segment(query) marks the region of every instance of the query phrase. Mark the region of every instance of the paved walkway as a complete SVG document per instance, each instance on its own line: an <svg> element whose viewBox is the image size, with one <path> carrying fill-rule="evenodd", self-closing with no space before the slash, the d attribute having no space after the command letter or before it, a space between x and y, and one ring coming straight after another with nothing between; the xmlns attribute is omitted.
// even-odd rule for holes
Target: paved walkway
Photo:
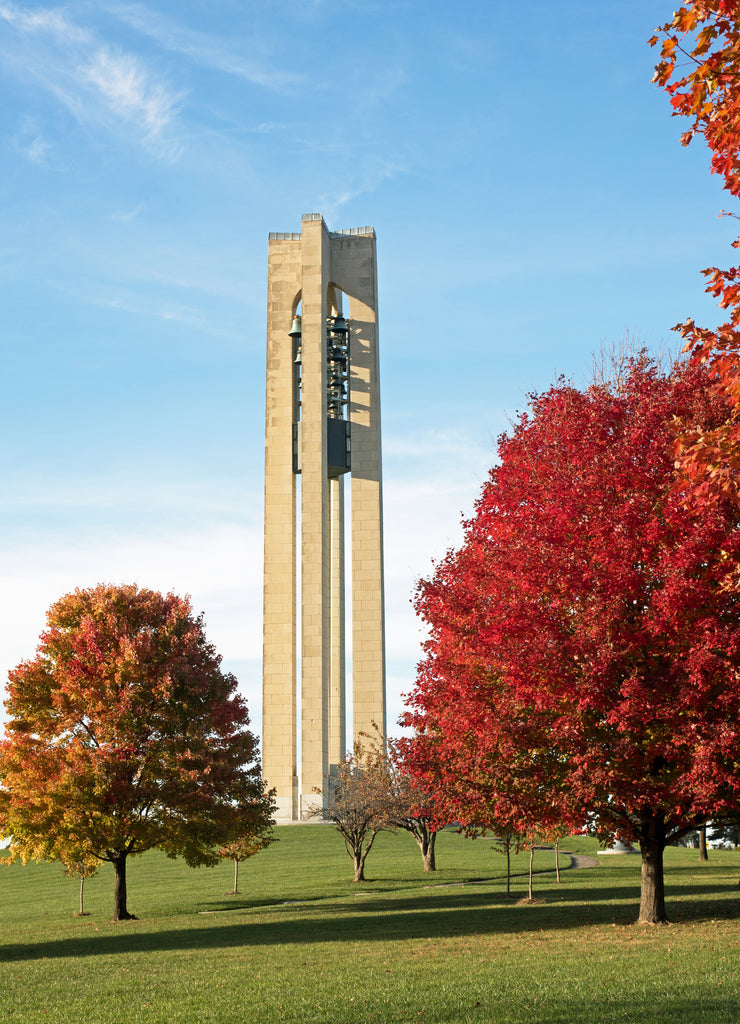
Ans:
<svg viewBox="0 0 740 1024"><path fill-rule="evenodd" d="M571 868L579 869L584 868L594 868L600 866L600 862L597 858L585 855L580 855L568 853L567 851L562 851L563 853L571 858Z"/></svg>

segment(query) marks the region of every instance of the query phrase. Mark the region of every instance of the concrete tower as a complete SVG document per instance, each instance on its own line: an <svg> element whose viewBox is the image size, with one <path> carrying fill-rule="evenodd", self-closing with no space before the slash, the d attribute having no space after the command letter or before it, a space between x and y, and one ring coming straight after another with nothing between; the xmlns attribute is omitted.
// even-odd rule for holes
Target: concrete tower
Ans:
<svg viewBox="0 0 740 1024"><path fill-rule="evenodd" d="M370 730L373 721L385 732L385 679L382 509L377 329L377 278L375 233L371 226L329 233L320 214L303 215L301 232L269 234L267 344L262 758L265 781L277 790L278 821L299 820L321 801L317 793L345 752L345 480L350 481L350 509L353 735ZM298 761L298 673L300 677L300 771Z"/></svg>

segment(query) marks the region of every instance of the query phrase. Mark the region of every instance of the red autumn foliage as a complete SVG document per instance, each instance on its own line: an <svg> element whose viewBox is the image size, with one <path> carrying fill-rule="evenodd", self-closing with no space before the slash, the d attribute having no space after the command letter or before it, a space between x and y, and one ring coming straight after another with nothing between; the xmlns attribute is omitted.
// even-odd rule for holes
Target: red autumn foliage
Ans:
<svg viewBox="0 0 740 1024"><path fill-rule="evenodd" d="M661 41L661 54L654 80L668 91L674 114L689 118L692 126L680 136L685 146L698 134L703 136L711 152L711 170L722 177L725 189L735 198L740 197L740 2L736 0L692 0L681 5L671 18L650 41L652 46ZM720 424L682 424L679 440L679 462L693 486L693 500L703 503L728 494L737 495L740 466L740 265L724 270L714 267L702 271L707 278L707 290L727 313L727 320L715 329L700 328L691 318L676 326L695 362L707 364L714 377L713 387L728 400L728 413Z"/></svg>
<svg viewBox="0 0 740 1024"><path fill-rule="evenodd" d="M406 747L405 767L433 796L446 819L525 832L565 824L640 842L643 858L641 921L664 921L662 861L663 847L709 817L737 805L740 793L740 604L724 583L740 559L738 512L731 502L719 502L697 515L675 482L673 416L719 423L727 412L700 368L676 368L666 377L640 358L617 389L596 385L583 392L562 382L532 400L532 408L499 443L499 459L465 528L464 544L437 564L433 577L419 584L415 606L431 631L404 723L417 731Z"/></svg>
<svg viewBox="0 0 740 1024"><path fill-rule="evenodd" d="M242 834L249 822L256 829L270 823L272 797L263 793L255 736L249 731L247 705L236 692L236 679L220 670L220 658L205 638L202 617L194 617L188 600L129 586L99 586L66 595L50 608L35 659L21 664L9 674L6 734L0 746L0 830L11 837L11 857L85 862L111 861L115 870L114 920L129 918L126 895L126 858L156 847L191 864L216 864L219 858L214 847Z"/></svg>

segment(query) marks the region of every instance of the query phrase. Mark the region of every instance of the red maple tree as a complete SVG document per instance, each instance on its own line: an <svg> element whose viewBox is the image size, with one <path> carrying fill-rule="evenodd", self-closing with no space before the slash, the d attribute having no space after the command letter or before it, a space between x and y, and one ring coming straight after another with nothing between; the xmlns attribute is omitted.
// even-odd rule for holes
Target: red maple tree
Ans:
<svg viewBox="0 0 740 1024"><path fill-rule="evenodd" d="M127 908L126 858L156 847L193 865L218 863L217 846L243 833L249 822L255 830L271 823L272 797L263 791L255 737L248 729L248 707L236 691L236 679L220 670L220 658L205 638L202 617L194 617L188 600L131 586L100 586L66 595L50 608L35 659L21 664L9 674L6 733L0 747L0 830L11 837L11 858L110 862L114 868L114 921L132 917Z"/></svg>
<svg viewBox="0 0 740 1024"><path fill-rule="evenodd" d="M724 187L735 199L740 196L740 0L691 0L682 4L649 42L661 45L660 59L656 66L655 81L668 91L674 114L690 118L690 126L680 137L685 146L697 135L703 136L711 152L711 170L724 180ZM713 375L713 385L727 400L727 414L722 422L711 425L703 423L683 424L679 439L679 462L693 486L692 499L704 503L727 494L737 495L740 466L740 265L724 269L713 267L704 270L708 292L718 299L720 308L726 311L727 320L714 330L700 327L690 318L674 327L685 340L695 362L708 365ZM740 248L740 238L733 245Z"/></svg>
<svg viewBox="0 0 740 1024"><path fill-rule="evenodd" d="M643 358L635 360L618 387L600 385L581 391L562 382L532 400L532 408L499 443L500 464L491 471L459 549L448 553L417 591L416 608L431 630L404 722L416 731L406 750L405 766L434 797L447 819L525 831L565 824L640 843L643 861L640 921L664 922L663 847L711 816L738 805L740 790L740 603L724 582L740 558L740 534L736 505L720 501L699 515L687 503L675 475L673 417L719 423L727 412L700 367L676 368L665 376Z"/></svg>

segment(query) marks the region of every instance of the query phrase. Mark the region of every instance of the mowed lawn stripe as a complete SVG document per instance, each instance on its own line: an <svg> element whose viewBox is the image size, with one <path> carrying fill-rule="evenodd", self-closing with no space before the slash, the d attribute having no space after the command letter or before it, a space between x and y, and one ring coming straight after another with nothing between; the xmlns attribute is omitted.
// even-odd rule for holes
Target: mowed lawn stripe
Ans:
<svg viewBox="0 0 740 1024"><path fill-rule="evenodd" d="M278 827L278 842L242 866L239 896L224 896L233 878L230 864L195 870L153 852L131 862L129 904L140 920L111 925L112 878L104 871L85 885L89 917L77 918L78 886L55 865L11 865L0 872L3 914L0 979L5 1015L9 1021L99 1024L273 1021L340 1022L534 1022L613 1021L737 1024L740 999L738 937L740 853L711 850L708 864L699 864L697 850L668 850L667 889L672 926L652 929L634 926L639 896L640 857L605 857L599 868L564 871L557 885L552 851L536 854L535 905L519 905L505 896L505 861L484 837L473 841L447 832L439 838L439 871L424 876L416 846L407 834L381 836L367 863L369 882L351 883L351 863L333 829L320 825ZM526 895L526 854L515 861L513 890L518 899ZM595 841L575 837L562 845L576 852L595 853Z"/></svg>

